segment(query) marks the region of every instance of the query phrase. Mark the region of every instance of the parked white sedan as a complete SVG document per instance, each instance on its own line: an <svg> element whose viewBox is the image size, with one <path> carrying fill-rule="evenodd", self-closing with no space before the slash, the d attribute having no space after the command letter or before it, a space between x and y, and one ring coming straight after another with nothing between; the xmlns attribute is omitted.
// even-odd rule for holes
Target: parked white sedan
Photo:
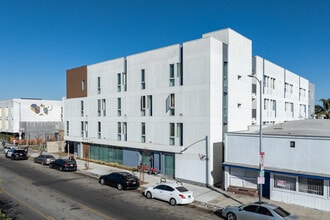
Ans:
<svg viewBox="0 0 330 220"><path fill-rule="evenodd" d="M177 204L188 204L193 202L194 201L194 197L193 192L184 187L181 182L176 182L170 183L162 182L155 186L149 187L144 191L144 195L149 199L153 198L169 202L173 206Z"/></svg>

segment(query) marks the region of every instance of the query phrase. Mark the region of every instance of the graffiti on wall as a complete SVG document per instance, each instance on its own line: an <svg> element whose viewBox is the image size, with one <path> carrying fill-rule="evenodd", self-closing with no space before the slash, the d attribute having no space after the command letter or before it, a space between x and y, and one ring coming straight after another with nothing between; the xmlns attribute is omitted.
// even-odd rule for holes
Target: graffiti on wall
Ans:
<svg viewBox="0 0 330 220"><path fill-rule="evenodd" d="M41 116L44 115L48 115L49 112L52 111L53 107L51 106L47 106L43 104L38 105L36 104L31 104L30 109L36 114Z"/></svg>

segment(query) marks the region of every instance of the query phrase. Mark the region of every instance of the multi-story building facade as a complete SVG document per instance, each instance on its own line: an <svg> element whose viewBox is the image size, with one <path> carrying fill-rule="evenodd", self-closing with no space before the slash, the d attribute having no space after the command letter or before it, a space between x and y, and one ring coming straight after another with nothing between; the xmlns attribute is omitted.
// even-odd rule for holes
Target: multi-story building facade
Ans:
<svg viewBox="0 0 330 220"><path fill-rule="evenodd" d="M45 140L48 137L52 137L57 138L56 136L64 129L63 118L63 101L51 100L34 99L22 98L17 98L13 99L5 100L0 101L0 133L15 136L20 140L25 139L26 142L32 139L41 139Z"/></svg>
<svg viewBox="0 0 330 220"><path fill-rule="evenodd" d="M262 114L263 125L279 123L286 121L299 120L313 117L315 101L314 94L314 85L312 84L306 79L288 70L260 57L253 57L253 67L252 74L263 83L262 86L263 116ZM259 111L257 110L260 104L260 96L257 79L254 79L252 91L253 103L252 124L260 125Z"/></svg>
<svg viewBox="0 0 330 220"><path fill-rule="evenodd" d="M252 72L253 61L252 56L252 41L230 29L225 29L205 34L199 39L108 61L67 70L67 96L64 102L65 122L65 139L70 148L79 156L90 159L114 162L129 166L134 166L144 165L156 168L164 175L202 184L213 184L222 181L223 137L225 132L232 131L245 130L255 122L252 116L255 99L252 92L253 87L252 78L248 77ZM285 77L277 81L277 86L284 89L285 83ZM284 109L278 108L274 121L280 115L284 114ZM308 80L302 85L308 91L309 87ZM281 116L280 120L296 119L292 117L286 118ZM258 65L254 65L259 75Z"/></svg>

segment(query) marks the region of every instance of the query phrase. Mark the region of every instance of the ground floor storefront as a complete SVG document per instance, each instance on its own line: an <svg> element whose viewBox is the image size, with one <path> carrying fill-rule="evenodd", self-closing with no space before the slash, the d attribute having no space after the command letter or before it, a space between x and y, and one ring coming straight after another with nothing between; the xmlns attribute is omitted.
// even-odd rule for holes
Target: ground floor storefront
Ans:
<svg viewBox="0 0 330 220"><path fill-rule="evenodd" d="M296 172L291 172L273 169L264 169L265 182L262 186L263 197L269 198L271 200L283 202L291 204L299 205L326 211L330 211L330 176L311 174ZM259 175L259 169L248 167L227 164L223 166L225 171L224 187L227 191L231 186L249 189L258 189L257 178Z"/></svg>
<svg viewBox="0 0 330 220"><path fill-rule="evenodd" d="M155 151L149 150L139 149L127 147L123 147L104 145L90 143L86 143L72 142L67 141L65 151L68 151L73 154L82 158L92 160L115 163L126 166L130 167L134 167L142 169L146 172L151 172L160 173L166 176L171 178L175 178L175 154L173 153Z"/></svg>

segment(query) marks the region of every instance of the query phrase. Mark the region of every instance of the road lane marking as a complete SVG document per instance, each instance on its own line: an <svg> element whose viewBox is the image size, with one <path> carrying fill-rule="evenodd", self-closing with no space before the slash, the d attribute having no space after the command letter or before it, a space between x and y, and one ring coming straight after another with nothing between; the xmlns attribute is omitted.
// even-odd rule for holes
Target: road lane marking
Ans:
<svg viewBox="0 0 330 220"><path fill-rule="evenodd" d="M38 210L34 208L25 202L19 199L12 194L7 191L3 189L2 190L3 192L13 199L20 203L29 208L33 211L41 216L45 219L50 220L56 220L53 217L49 216L48 216L44 214Z"/></svg>
<svg viewBox="0 0 330 220"><path fill-rule="evenodd" d="M115 219L100 212L83 204L76 201L59 192L55 192L66 198L77 204L87 211L88 211L95 214L96 215L105 219L110 220L115 220Z"/></svg>

